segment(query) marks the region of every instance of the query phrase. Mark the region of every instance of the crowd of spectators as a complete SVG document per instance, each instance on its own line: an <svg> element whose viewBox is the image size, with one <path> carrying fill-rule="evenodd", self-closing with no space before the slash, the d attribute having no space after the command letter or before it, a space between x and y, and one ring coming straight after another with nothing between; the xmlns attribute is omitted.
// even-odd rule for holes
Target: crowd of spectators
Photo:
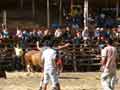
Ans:
<svg viewBox="0 0 120 90"><path fill-rule="evenodd" d="M6 48L6 46L15 50L16 54L15 60L16 60L15 64L15 68L19 70L20 70L21 65L19 61L21 60L19 60L21 57L21 51L23 55L23 51L22 50L28 51L30 49L37 49L36 45L36 41L37 43L39 40L39 45L42 46L46 43L44 42L48 40L51 42L54 42L54 45L58 46L62 44L69 43L74 47L87 47L96 46L100 49L106 40L107 39L111 38L115 41L120 43L120 26L116 27L107 28L98 26L90 31L88 27L83 28L85 29L78 28L80 27L75 28L68 26L65 27L49 28L42 27L36 28L33 27L32 29L30 28L25 29L27 28L18 27L14 28L17 30L13 30L8 28L2 28L0 31L0 48Z"/></svg>
<svg viewBox="0 0 120 90"><path fill-rule="evenodd" d="M41 46L42 45L44 44L44 41L49 40L52 42L55 42L55 46L56 45L63 43L69 42L73 44L74 46L78 46L83 44L84 46L88 46L92 44L93 42L94 41L95 41L94 44L96 43L96 45L100 44L103 40L104 41L109 38L112 38L116 40L119 40L120 36L120 29L119 25L118 28L114 28L110 29L101 28L97 27L95 30L91 30L91 31L86 27L84 30L80 29L73 29L69 27L59 28L54 29L42 28L33 28L32 30L19 28L17 26L16 31L12 31L12 34L11 31L9 33L9 27L8 29L6 28L7 29L2 29L0 33L0 47L3 47L4 43L4 41L7 41L7 45L9 48L13 48L16 42L20 44L20 47L24 48L24 49L28 47L29 44L34 45L38 41L39 41Z"/></svg>

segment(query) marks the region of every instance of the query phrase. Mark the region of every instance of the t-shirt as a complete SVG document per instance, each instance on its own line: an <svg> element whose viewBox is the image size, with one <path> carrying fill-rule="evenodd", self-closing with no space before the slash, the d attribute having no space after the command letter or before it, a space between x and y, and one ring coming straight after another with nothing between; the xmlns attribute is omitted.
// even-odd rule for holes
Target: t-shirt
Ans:
<svg viewBox="0 0 120 90"><path fill-rule="evenodd" d="M44 72L45 70L54 69L56 65L55 66L56 55L56 51L53 49L48 47L47 49L43 51L42 57L41 57L44 62Z"/></svg>
<svg viewBox="0 0 120 90"><path fill-rule="evenodd" d="M106 57L106 67L107 65L109 66L108 67L109 71L115 71L116 68L116 64L117 52L116 48L112 46L109 46L105 47L102 51L101 55L103 56L101 57ZM108 64L108 61L110 60L111 61L109 65Z"/></svg>
<svg viewBox="0 0 120 90"><path fill-rule="evenodd" d="M22 56L23 52L22 48L15 48L16 57L17 56Z"/></svg>
<svg viewBox="0 0 120 90"><path fill-rule="evenodd" d="M82 34L83 40L85 40L89 39L89 32L84 30L83 29Z"/></svg>

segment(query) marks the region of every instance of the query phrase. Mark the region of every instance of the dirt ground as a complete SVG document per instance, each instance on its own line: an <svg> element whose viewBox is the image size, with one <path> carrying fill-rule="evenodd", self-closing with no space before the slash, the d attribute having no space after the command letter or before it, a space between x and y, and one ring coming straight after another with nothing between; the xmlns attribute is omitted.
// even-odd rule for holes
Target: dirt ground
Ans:
<svg viewBox="0 0 120 90"><path fill-rule="evenodd" d="M80 72L76 73L72 72L73 73L69 72L67 73L65 72L61 74L60 77L61 90L101 90L100 81L100 72ZM31 74L24 72L7 72L7 79L0 79L0 90L38 90L39 86L40 79L41 75L41 73L29 73ZM116 84L116 89L114 90L120 90L120 79L117 85ZM120 70L118 70L117 73L118 79L120 75ZM51 84L49 84L48 89L49 90L51 90Z"/></svg>

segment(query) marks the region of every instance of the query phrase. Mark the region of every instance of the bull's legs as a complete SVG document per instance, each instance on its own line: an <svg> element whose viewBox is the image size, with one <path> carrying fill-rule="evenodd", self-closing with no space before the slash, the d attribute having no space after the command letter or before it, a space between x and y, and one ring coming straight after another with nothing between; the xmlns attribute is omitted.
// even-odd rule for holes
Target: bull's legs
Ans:
<svg viewBox="0 0 120 90"><path fill-rule="evenodd" d="M27 65L27 72L33 72L33 70L31 66L32 65Z"/></svg>
<svg viewBox="0 0 120 90"><path fill-rule="evenodd" d="M41 79L40 84L39 90L42 90L43 83L43 79L42 81Z"/></svg>

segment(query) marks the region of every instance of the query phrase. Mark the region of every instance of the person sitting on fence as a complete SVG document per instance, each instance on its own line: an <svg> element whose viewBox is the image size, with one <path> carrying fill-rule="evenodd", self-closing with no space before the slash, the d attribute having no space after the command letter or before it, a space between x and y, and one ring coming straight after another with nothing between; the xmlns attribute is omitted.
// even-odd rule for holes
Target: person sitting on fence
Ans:
<svg viewBox="0 0 120 90"><path fill-rule="evenodd" d="M9 31L8 33L7 28L5 28L5 30L4 28L2 32L3 38L9 38Z"/></svg>

